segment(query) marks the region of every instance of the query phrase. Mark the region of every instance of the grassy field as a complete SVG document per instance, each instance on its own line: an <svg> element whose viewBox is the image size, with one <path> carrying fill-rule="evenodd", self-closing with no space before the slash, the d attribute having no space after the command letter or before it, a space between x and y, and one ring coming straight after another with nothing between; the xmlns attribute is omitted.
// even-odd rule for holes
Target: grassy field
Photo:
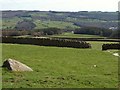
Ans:
<svg viewBox="0 0 120 90"><path fill-rule="evenodd" d="M92 45L92 49L83 49L67 48L49 47L30 45L8 44L3 44L3 61L8 58L10 58L18 60L23 63L31 67L34 71L32 72L11 72L6 69L2 68L3 72L2 71L3 77L3 88L49 88L98 88L117 88L118 86L118 57L116 57L106 51L101 51L101 46L104 42L90 42ZM96 65L96 67L93 66Z"/></svg>
<svg viewBox="0 0 120 90"><path fill-rule="evenodd" d="M13 29L19 20L20 21L21 21L20 18L14 17L15 18L7 19L2 20L2 29L5 29L9 28Z"/></svg>
<svg viewBox="0 0 120 90"><path fill-rule="evenodd" d="M101 36L96 35L92 35L82 34L74 34L71 32L65 32L65 33L54 35L48 35L44 36L46 35L40 37L61 37L74 38L106 38ZM28 35L25 35L21 36L14 36L17 37L34 37L29 35ZM39 38L39 37L38 36L38 38ZM109 40L110 40L110 39L109 38ZM111 40L112 40L112 39L111 38Z"/></svg>
<svg viewBox="0 0 120 90"><path fill-rule="evenodd" d="M77 38L103 38L100 36L96 35L92 35L80 34L75 34L68 32L66 33L65 33L58 35L53 35L50 37L64 37Z"/></svg>
<svg viewBox="0 0 120 90"><path fill-rule="evenodd" d="M47 21L35 20L35 22L34 22L36 25L35 29L45 28L56 27L54 28L67 29L71 29L80 28L78 26L74 25L72 24L74 23L60 21Z"/></svg>

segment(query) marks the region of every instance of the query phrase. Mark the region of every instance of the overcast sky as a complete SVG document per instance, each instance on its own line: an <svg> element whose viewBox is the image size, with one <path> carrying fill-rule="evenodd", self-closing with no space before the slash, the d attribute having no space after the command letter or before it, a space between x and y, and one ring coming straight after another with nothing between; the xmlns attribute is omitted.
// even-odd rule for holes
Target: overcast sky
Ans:
<svg viewBox="0 0 120 90"><path fill-rule="evenodd" d="M56 11L118 11L118 4L119 0L0 0L0 10L34 10L49 11L49 10Z"/></svg>

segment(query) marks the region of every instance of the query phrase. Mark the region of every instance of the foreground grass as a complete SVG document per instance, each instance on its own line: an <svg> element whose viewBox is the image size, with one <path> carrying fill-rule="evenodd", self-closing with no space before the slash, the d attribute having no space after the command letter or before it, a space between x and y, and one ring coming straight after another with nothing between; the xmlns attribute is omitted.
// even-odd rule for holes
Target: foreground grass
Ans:
<svg viewBox="0 0 120 90"><path fill-rule="evenodd" d="M44 88L42 87L48 88L46 87L53 88L113 88L118 87L118 58L105 51L101 51L101 49L99 43L95 42L91 42L94 48L90 49L82 49L68 48L48 47L29 45L9 44L3 44L3 62L6 58L10 58L18 60L23 63L31 67L34 71L32 72L11 72L6 69L3 69L3 88ZM96 65L96 67L93 66Z"/></svg>

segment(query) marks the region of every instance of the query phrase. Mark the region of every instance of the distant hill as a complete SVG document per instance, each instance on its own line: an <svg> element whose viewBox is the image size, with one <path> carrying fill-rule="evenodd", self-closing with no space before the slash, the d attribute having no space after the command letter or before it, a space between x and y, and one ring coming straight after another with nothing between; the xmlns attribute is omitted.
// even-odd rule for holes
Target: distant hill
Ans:
<svg viewBox="0 0 120 90"><path fill-rule="evenodd" d="M77 12L65 12L49 11L24 11L18 10L20 11L2 11L2 28L6 30L6 29L8 30L13 29L17 29L15 28L16 26L18 27L19 22L21 22L25 20L29 20L32 21L33 24L35 24L33 28L32 27L33 31L35 29L52 28L50 27L54 28L52 27L63 29L73 30L77 28L84 27L93 27L104 28L108 29L112 27L112 29L117 28L118 20L118 12L102 12L98 11L94 12L83 11ZM19 26L19 28L26 29L24 25L26 25L27 24L23 24Z"/></svg>

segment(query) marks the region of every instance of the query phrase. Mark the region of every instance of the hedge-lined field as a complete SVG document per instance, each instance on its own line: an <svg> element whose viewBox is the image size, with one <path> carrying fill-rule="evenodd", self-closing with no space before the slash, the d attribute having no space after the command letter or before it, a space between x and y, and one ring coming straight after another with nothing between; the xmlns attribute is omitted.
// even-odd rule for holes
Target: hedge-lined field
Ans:
<svg viewBox="0 0 120 90"><path fill-rule="evenodd" d="M102 47L103 42L88 42L91 43L93 48L91 49L82 49L53 47L49 47L30 45L10 44L3 44L3 61L7 58L12 58L18 60L23 63L31 67L34 71L32 72L22 72L20 73L10 72L5 69L3 69L3 88L39 88L51 88L79 88L114 88L118 87L118 57L113 56L112 54L101 50L101 45Z"/></svg>

